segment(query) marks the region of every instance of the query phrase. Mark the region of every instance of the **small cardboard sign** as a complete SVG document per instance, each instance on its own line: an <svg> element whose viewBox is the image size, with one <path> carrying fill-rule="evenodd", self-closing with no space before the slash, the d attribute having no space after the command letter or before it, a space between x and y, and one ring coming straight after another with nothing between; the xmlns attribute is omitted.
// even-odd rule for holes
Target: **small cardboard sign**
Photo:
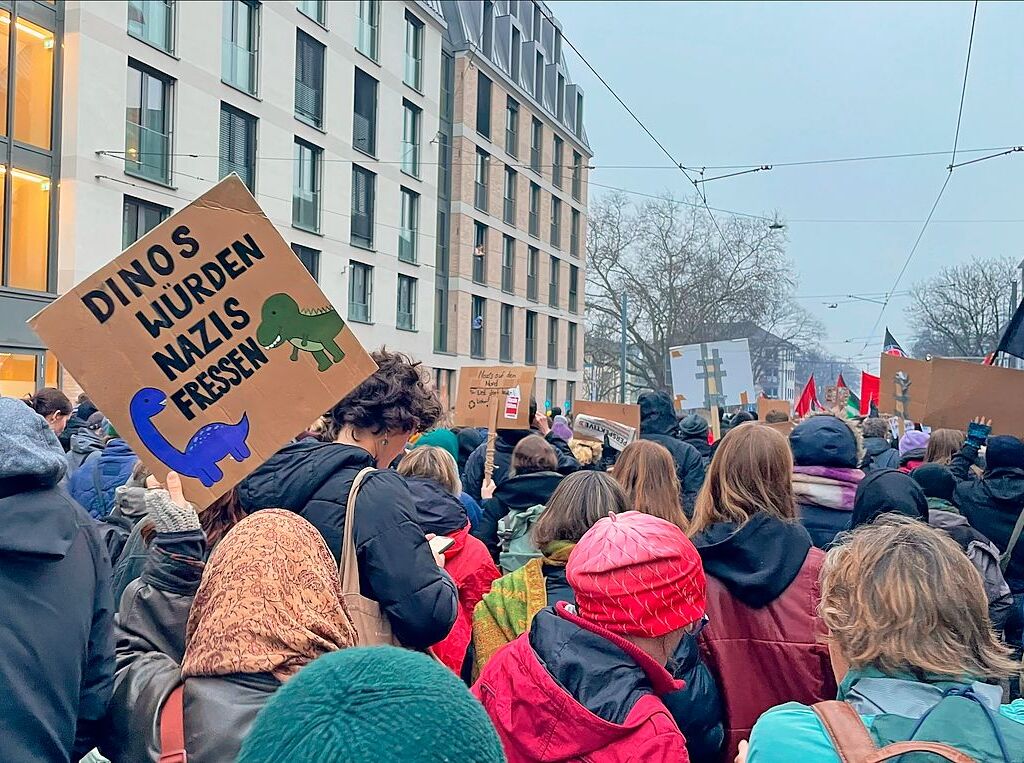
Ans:
<svg viewBox="0 0 1024 763"><path fill-rule="evenodd" d="M201 509L226 492L374 371L375 364L237 176L231 174L28 321L34 329L147 466L161 479L171 469L182 475L185 496Z"/></svg>
<svg viewBox="0 0 1024 763"><path fill-rule="evenodd" d="M490 403L495 400L499 407L496 422L497 429L529 429L531 425L529 414L530 400L536 372L535 368L504 366L462 367L459 374L455 411L455 422L458 426L475 427L491 427Z"/></svg>
<svg viewBox="0 0 1024 763"><path fill-rule="evenodd" d="M757 402L757 407L758 417L760 421L764 421L769 413L776 412L781 412L791 417L791 405L789 401L766 398L759 398Z"/></svg>
<svg viewBox="0 0 1024 763"><path fill-rule="evenodd" d="M955 360L936 358L930 362L933 377L942 383L931 384L926 415L920 420L934 428L950 428L964 430L973 418L979 416L992 419L993 434L1024 435L1024 371Z"/></svg>
<svg viewBox="0 0 1024 763"><path fill-rule="evenodd" d="M581 414L604 419L631 427L639 434L640 428L640 407L636 404L626 404L581 400L575 400L573 404L573 411L576 415Z"/></svg>
<svg viewBox="0 0 1024 763"><path fill-rule="evenodd" d="M893 414L912 421L919 422L927 421L926 417L933 370L933 362L883 354L881 358L879 401L878 406L880 413ZM941 386L948 386L944 380Z"/></svg>

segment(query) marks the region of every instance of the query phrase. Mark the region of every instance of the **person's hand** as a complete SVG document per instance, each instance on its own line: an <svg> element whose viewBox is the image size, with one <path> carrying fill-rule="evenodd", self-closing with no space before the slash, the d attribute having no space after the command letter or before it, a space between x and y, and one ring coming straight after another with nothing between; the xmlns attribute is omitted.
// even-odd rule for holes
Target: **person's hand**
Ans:
<svg viewBox="0 0 1024 763"><path fill-rule="evenodd" d="M534 424L540 433L545 436L549 433L550 427L545 414L539 412L535 415Z"/></svg>
<svg viewBox="0 0 1024 763"><path fill-rule="evenodd" d="M443 554L440 554L434 551L433 547L429 545L429 542L437 536L435 533L428 533L425 537L428 542L428 546L430 549L436 563L439 568L443 569L445 566L445 558Z"/></svg>
<svg viewBox="0 0 1024 763"><path fill-rule="evenodd" d="M481 498L485 500L492 498L496 489L496 485L493 479L489 478L481 485Z"/></svg>
<svg viewBox="0 0 1024 763"><path fill-rule="evenodd" d="M147 490L145 497L145 502L148 513L153 518L156 532L181 532L199 530L201 526L194 506L185 499L180 478L176 471L167 473L166 488L159 487ZM147 485L152 483L148 478Z"/></svg>
<svg viewBox="0 0 1024 763"><path fill-rule="evenodd" d="M992 420L979 416L974 419L969 423L967 431L966 444L971 445L979 449L984 446L992 430Z"/></svg>
<svg viewBox="0 0 1024 763"><path fill-rule="evenodd" d="M750 744L745 740L740 740L738 747L738 753L734 759L734 763L746 763L748 749Z"/></svg>

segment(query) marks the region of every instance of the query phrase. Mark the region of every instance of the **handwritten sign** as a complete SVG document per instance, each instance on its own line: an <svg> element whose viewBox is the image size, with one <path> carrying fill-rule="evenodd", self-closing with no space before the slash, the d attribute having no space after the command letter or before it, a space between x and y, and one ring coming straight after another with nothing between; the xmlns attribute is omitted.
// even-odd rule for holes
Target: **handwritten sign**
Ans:
<svg viewBox="0 0 1024 763"><path fill-rule="evenodd" d="M459 372L455 413L455 421L458 426L479 427L491 427L491 416L488 410L492 401L498 401L496 425L498 429L530 429L529 406L536 372L535 368L503 366L480 366L475 367L463 367Z"/></svg>
<svg viewBox="0 0 1024 763"><path fill-rule="evenodd" d="M573 411L577 414L582 414L600 418L619 423L632 428L639 434L641 417L639 405L581 400L575 400L573 406Z"/></svg>
<svg viewBox="0 0 1024 763"><path fill-rule="evenodd" d="M227 491L375 370L376 366L240 180L232 174L28 321L146 465L158 476L174 469L183 477L185 495L201 509Z"/></svg>

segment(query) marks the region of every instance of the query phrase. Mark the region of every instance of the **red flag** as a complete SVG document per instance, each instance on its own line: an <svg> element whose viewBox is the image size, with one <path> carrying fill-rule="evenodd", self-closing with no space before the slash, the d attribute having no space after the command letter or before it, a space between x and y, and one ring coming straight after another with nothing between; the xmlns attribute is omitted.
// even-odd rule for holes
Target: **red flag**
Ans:
<svg viewBox="0 0 1024 763"><path fill-rule="evenodd" d="M817 398L815 380L812 374L806 384L799 398L796 402L794 410L798 417L804 417L813 410L821 408Z"/></svg>
<svg viewBox="0 0 1024 763"><path fill-rule="evenodd" d="M847 387L843 377L842 372L840 372L837 377L836 386L838 388L843 388Z"/></svg>
<svg viewBox="0 0 1024 763"><path fill-rule="evenodd" d="M879 401L880 387L880 377L862 371L862 380L860 404L860 414L865 415L870 413L872 403L877 406Z"/></svg>

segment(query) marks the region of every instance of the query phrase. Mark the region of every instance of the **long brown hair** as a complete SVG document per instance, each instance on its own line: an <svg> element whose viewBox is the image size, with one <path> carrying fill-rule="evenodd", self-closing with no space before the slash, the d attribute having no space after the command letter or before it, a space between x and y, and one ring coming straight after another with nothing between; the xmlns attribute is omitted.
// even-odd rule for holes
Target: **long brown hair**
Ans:
<svg viewBox="0 0 1024 763"><path fill-rule="evenodd" d="M963 447L966 437L963 431L952 429L937 429L932 432L927 447L924 462L929 463L936 463L948 466L954 456Z"/></svg>
<svg viewBox="0 0 1024 763"><path fill-rule="evenodd" d="M543 550L546 545L555 541L565 541L576 543L600 519L612 513L621 513L629 510L628 499L618 483L607 473L592 471L579 471L563 479L552 494L532 530L534 545Z"/></svg>
<svg viewBox="0 0 1024 763"><path fill-rule="evenodd" d="M728 436L723 438L712 460L703 486L696 500L694 514L689 531L692 537L718 522L744 523L754 514L765 512L785 521L796 517L795 501L792 486L793 457L788 443L783 435L766 425L750 422L731 430Z"/></svg>
<svg viewBox="0 0 1024 763"><path fill-rule="evenodd" d="M665 447L652 441L639 440L630 444L623 450L614 467L613 475L629 498L631 506L634 510L664 519L677 526L685 532L689 524L680 504L680 486L672 456Z"/></svg>
<svg viewBox="0 0 1024 763"><path fill-rule="evenodd" d="M557 455L553 447L542 437L538 435L529 435L518 442L513 450L510 467L510 476L522 475L546 471L554 471L558 465Z"/></svg>

